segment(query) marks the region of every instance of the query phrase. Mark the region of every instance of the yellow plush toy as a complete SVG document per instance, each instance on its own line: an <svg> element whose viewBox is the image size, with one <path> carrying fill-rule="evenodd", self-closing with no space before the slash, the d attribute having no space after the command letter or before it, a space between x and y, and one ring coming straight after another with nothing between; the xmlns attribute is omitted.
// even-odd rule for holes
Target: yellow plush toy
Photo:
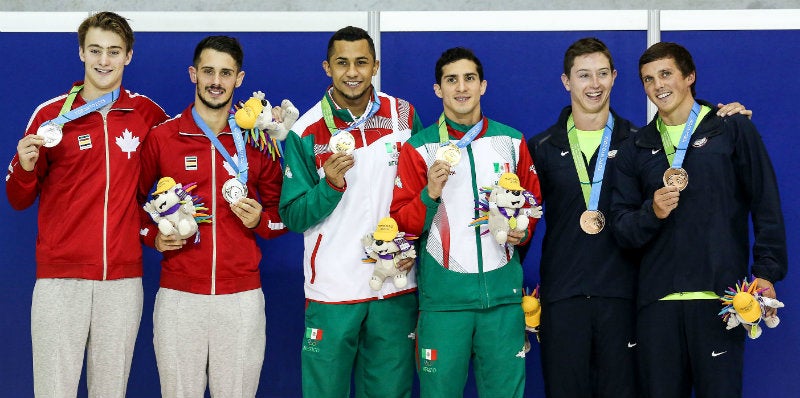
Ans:
<svg viewBox="0 0 800 398"><path fill-rule="evenodd" d="M398 261L407 258L416 258L416 253L414 247L409 241L417 237L399 231L396 221L390 217L384 217L378 223L374 232L366 234L362 239L362 244L364 245L367 257L364 262L374 263L375 267L369 282L371 290L380 291L386 279L391 279L396 288L404 288L407 284L407 271L400 271L397 267Z"/></svg>
<svg viewBox="0 0 800 398"><path fill-rule="evenodd" d="M759 324L763 318L765 326L771 328L775 327L781 322L777 315L766 317L766 308L783 308L784 304L776 299L769 298L762 295L764 289L757 289L757 282L754 278L749 282L745 279L735 286L735 289L729 287L724 296L719 299L724 307L719 314L726 324L726 329L729 330L741 325L747 330L748 338L755 339L762 335L762 329Z"/></svg>

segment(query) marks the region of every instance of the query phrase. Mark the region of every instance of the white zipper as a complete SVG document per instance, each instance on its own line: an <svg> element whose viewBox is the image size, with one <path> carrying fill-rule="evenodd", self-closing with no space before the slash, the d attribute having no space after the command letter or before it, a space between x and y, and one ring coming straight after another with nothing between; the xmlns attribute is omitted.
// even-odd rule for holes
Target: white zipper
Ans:
<svg viewBox="0 0 800 398"><path fill-rule="evenodd" d="M217 248L217 237L216 232L217 220L215 220L211 223L212 229L212 259L211 282L211 295L216 295L216 270ZM216 150L213 144L211 144L211 156L212 176L211 183L212 209L212 214L216 216L218 214L217 209L217 197L216 192L217 188L216 179Z"/></svg>

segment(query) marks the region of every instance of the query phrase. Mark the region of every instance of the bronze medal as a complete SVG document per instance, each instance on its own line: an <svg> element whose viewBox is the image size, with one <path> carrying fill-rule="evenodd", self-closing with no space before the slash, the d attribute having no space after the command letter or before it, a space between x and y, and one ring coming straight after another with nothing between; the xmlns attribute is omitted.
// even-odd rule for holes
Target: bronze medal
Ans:
<svg viewBox="0 0 800 398"><path fill-rule="evenodd" d="M672 186L676 187L681 191L685 189L688 184L688 175L684 168L669 168L664 172L663 179L664 186Z"/></svg>
<svg viewBox="0 0 800 398"><path fill-rule="evenodd" d="M580 219L580 224L581 228L585 233L590 234L596 234L602 231L604 227L605 223L605 219L603 213L598 210L586 210L581 214Z"/></svg>
<svg viewBox="0 0 800 398"><path fill-rule="evenodd" d="M446 161L452 167L458 164L460 160L461 156L461 152L459 147L451 143L438 147L436 154L436 160Z"/></svg>

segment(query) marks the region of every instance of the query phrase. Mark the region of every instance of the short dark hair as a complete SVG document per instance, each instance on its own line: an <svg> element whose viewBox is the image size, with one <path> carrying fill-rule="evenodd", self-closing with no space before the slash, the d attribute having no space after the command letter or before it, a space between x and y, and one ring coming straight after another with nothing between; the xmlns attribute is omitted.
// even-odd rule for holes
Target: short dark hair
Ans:
<svg viewBox="0 0 800 398"><path fill-rule="evenodd" d="M340 29L333 34L328 41L327 54L326 60L330 61L333 54L334 42L337 41L344 41L353 42L361 40L366 40L368 43L370 52L374 61L376 58L376 52L373 40L365 30L361 28L352 26L347 26L347 27Z"/></svg>
<svg viewBox="0 0 800 398"><path fill-rule="evenodd" d="M694 72L696 73L696 68L692 57L688 50L679 44L671 42L660 42L651 46L643 53L639 59L639 69L640 81L642 78L641 72L643 65L659 60L669 58L673 59L684 77ZM696 98L696 89L695 91L696 77L695 81L690 85L692 96Z"/></svg>
<svg viewBox="0 0 800 398"><path fill-rule="evenodd" d="M483 70L481 62L472 50L462 47L454 47L444 51L436 62L435 73L436 83L441 85L441 80L443 76L443 67L451 63L464 59L469 60L475 63L480 82L484 80Z"/></svg>
<svg viewBox="0 0 800 398"><path fill-rule="evenodd" d="M566 51L564 57L564 74L569 77L575 58L585 55L596 53L601 53L609 60L611 71L615 70L612 56L607 46L599 39L591 37L587 37L578 40L570 45L570 46Z"/></svg>
<svg viewBox="0 0 800 398"><path fill-rule="evenodd" d="M113 32L121 37L126 47L125 49L126 53L132 50L134 41L134 34L126 19L115 13L107 11L103 11L94 14L86 18L80 25L78 29L78 36L80 49L84 47L86 35L89 29L95 27L107 31Z"/></svg>
<svg viewBox="0 0 800 398"><path fill-rule="evenodd" d="M239 70L241 70L243 61L243 51L239 42L236 38L228 36L208 36L199 42L196 47L194 52L193 65L197 67L202 52L206 49L210 49L229 54L235 61Z"/></svg>

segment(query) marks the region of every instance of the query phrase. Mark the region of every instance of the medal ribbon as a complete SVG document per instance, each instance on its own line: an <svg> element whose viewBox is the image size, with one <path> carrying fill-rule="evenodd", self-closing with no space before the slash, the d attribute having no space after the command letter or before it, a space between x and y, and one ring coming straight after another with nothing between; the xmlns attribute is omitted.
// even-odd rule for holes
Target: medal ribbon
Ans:
<svg viewBox="0 0 800 398"><path fill-rule="evenodd" d="M342 132L348 132L358 127L366 122L370 118L376 114L380 107L380 101L376 90L373 86L373 101L371 101L371 107L369 111L356 120L343 130L338 129L335 124L333 117L333 111L325 95L321 101L322 112L325 123L331 133L332 137Z"/></svg>
<svg viewBox="0 0 800 398"><path fill-rule="evenodd" d="M661 118L658 119L658 129L660 133L665 153L672 168L681 168L683 163L690 138L695 129L695 125L699 114L701 110L701 106L695 101L690 113L676 149L673 145Z"/></svg>
<svg viewBox="0 0 800 398"><path fill-rule="evenodd" d="M73 110L69 110L71 107L78 93L83 88L83 84L72 87L60 112L59 116L42 124L45 125L52 123L61 126L69 122L84 116L89 113L101 108L115 101L119 96L120 89L118 88L113 91L91 101Z"/></svg>
<svg viewBox="0 0 800 398"><path fill-rule="evenodd" d="M483 116L481 120L467 131L463 137L454 144L459 148L463 148L470 144L482 130L483 126ZM442 113L438 121L439 131L439 138L440 146L444 146L449 144L449 136L444 113Z"/></svg>
<svg viewBox="0 0 800 398"><path fill-rule="evenodd" d="M592 181L588 175L587 165L584 160L577 136L577 133L572 114L569 117L567 123L568 138L572 157L576 168L587 209L595 212L598 208L603 179L604 172L607 160L614 123L613 115L609 114L599 146L595 168Z"/></svg>
<svg viewBox="0 0 800 398"><path fill-rule="evenodd" d="M238 157L238 164L234 161L214 132L208 126L198 114L194 106L192 109L192 115L195 122L212 143L234 170L237 173L236 178L243 184L247 183L248 173L248 163L246 153L246 149L242 131L236 123L234 117L233 113L229 113L228 124L231 130ZM231 112L235 112L234 108Z"/></svg>

